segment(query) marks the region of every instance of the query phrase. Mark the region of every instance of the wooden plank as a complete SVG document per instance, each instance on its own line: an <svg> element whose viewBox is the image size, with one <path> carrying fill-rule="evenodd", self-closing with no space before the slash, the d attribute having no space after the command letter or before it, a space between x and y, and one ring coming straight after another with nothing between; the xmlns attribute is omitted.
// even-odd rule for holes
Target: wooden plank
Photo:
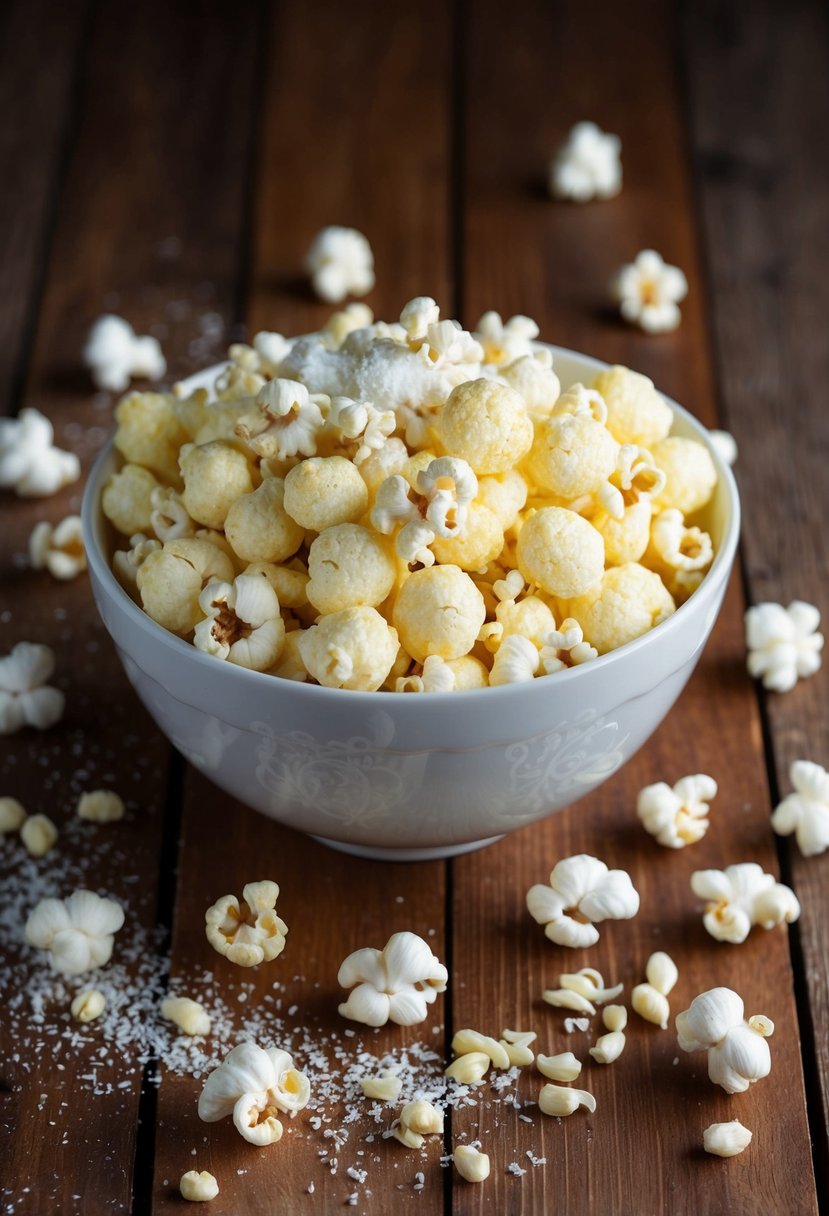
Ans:
<svg viewBox="0 0 829 1216"><path fill-rule="evenodd" d="M0 179L4 184L0 199L0 413L9 409L26 349L27 329L38 292L43 261L49 239L55 197L60 177L61 157L73 111L72 96L85 8L84 0L34 0L30 3L17 1L4 6L0 18L0 114L14 114L15 122L5 122L0 131Z"/></svg>
<svg viewBox="0 0 829 1216"><path fill-rule="evenodd" d="M355 1194L358 1213L415 1205L422 1214L443 1211L442 1144L432 1142L422 1155L379 1139L393 1112L374 1121L363 1098L356 1098L359 1119L343 1123L355 1096L355 1080L344 1087L342 1076L362 1049L374 1055L401 1051L416 1042L442 1054L424 1070L440 1073L444 1048L442 997L424 1026L367 1031L338 1017L337 971L346 954L364 945L382 946L393 931L408 929L427 936L440 958L444 949L444 863L389 866L342 856L233 803L201 778L191 777L186 786L171 982L183 991L206 992L206 1006L220 1013L208 1052L218 1058L241 1036L294 1047L298 1064L307 1066L314 1083L313 1112L301 1112L278 1146L255 1151L229 1125L201 1125L193 1120L203 1079L166 1074L159 1091L154 1211L178 1212L177 1185L183 1169L211 1168L221 1188L212 1213L334 1210ZM353 224L371 237L379 281L368 301L383 318L394 319L405 301L418 293L445 295L449 279L448 196L448 28L440 4L429 4L415 16L364 2L349 6L278 6L269 31L248 327L295 333L320 327L332 309L313 300L299 277L304 254L315 232L329 223ZM291 928L283 957L244 974L214 954L204 938L204 910L217 897L267 875L281 884L279 908Z"/></svg>
<svg viewBox="0 0 829 1216"><path fill-rule="evenodd" d="M582 1078L599 1103L596 1116L549 1121L530 1105L531 1126L502 1105L453 1117L453 1136L480 1137L493 1157L493 1176L483 1187L456 1187L454 1211L544 1212L551 1201L567 1212L662 1213L815 1211L815 1199L787 934L756 934L740 949L717 945L706 936L687 880L694 869L751 859L776 870L760 726L752 689L742 672L740 596L734 584L711 645L680 703L638 757L587 801L480 854L458 859L454 866L454 1022L497 1034L505 1025L535 1027L544 1052L572 1049L587 1062ZM536 316L545 338L640 369L706 420L713 420L712 380L703 319L704 289L699 267L674 56L676 30L667 6L642 0L621 10L603 6L601 36L587 38L579 6L526 3L518 19L504 25L493 2L474 5L465 24L468 134L466 285L467 323L487 307ZM630 990L656 947L667 950L679 965L680 979L670 1001L676 1014L702 989L725 983L742 993L750 1010L766 1010L776 1021L773 1077L742 1097L729 1099L706 1080L704 1058L679 1052L673 1031L662 1032L632 1017L626 1053L610 1068L593 1065L586 1053L596 1034L563 1033L563 1017L540 1003L540 992L561 973L589 963ZM531 883L544 881L555 861L584 850L630 872L643 901L635 921L603 927L599 944L588 952L551 946L526 913L524 896ZM570 124L587 117L622 135L625 187L618 201L583 206L553 205L533 186ZM627 330L607 311L606 283L613 271L642 247L654 247L687 272L690 290L678 333L653 339ZM710 771L721 785L708 837L688 852L668 853L648 839L634 817L636 792L648 782ZM737 1117L754 1131L755 1141L746 1156L726 1165L701 1154L702 1131L710 1122ZM535 1074L521 1079L520 1098L534 1103L542 1080ZM527 1173L516 1177L507 1171L512 1162ZM526 1153L547 1162L533 1167Z"/></svg>
<svg viewBox="0 0 829 1216"><path fill-rule="evenodd" d="M39 863L24 863L17 843L3 849L4 893L12 892L14 919L2 970L6 1015L0 1021L3 1200L17 1213L130 1210L143 1065L138 1052L153 1049L150 1037L136 1030L136 1012L116 1007L128 995L142 1011L156 999L164 960L153 961L169 746L139 707L94 610L86 578L60 585L20 564L31 527L39 517L56 521L80 504L78 484L46 502L7 501L0 564L5 647L23 638L52 644L58 654L57 684L68 693L65 719L45 736L27 732L2 741L3 794L17 795L31 811L47 811L64 831L55 851ZM59 442L76 449L86 467L107 435L112 405L109 395L94 395L78 360L86 328L105 306L121 311L142 330L161 316L173 375L187 369L194 341L211 355L204 324L207 311L230 324L238 267L238 245L227 237L240 231L256 30L239 7L232 14L213 4L198 27L152 2L138 7L123 2L100 7L90 30L77 136L69 159L24 404L41 408L55 423ZM113 966L102 976L112 993L112 1013L78 1036L68 1016L68 998L47 990L42 1020L30 1006L46 988L44 959L20 948L22 920L40 893L68 894L79 884L106 891L127 904L127 923L117 942ZM78 792L98 786L118 788L128 802L128 818L109 828L85 828L74 817ZM232 39L240 69L215 90ZM119 982L148 984L149 992L117 991Z"/></svg>
<svg viewBox="0 0 829 1216"><path fill-rule="evenodd" d="M708 266L713 295L714 339L727 424L739 440L740 456L736 472L747 506L743 527L745 567L752 602L801 599L817 604L827 618L826 577L829 547L823 522L829 505L823 464L829 441L822 388L828 369L820 322L829 304L829 287L814 251L825 246L829 176L824 159L813 153L829 139L829 41L823 5L802 1L780 12L772 3L746 9L706 3L688 8L685 41L691 104L691 133L699 178ZM816 1087L813 1127L825 1187L829 1182L829 994L829 948L824 930L829 912L829 856L803 860L792 840L780 845L804 911L796 931L805 972L801 1025L814 1066L806 1070ZM790 792L788 765L797 758L829 763L829 702L825 669L789 694L765 696L763 708L771 728L775 798Z"/></svg>

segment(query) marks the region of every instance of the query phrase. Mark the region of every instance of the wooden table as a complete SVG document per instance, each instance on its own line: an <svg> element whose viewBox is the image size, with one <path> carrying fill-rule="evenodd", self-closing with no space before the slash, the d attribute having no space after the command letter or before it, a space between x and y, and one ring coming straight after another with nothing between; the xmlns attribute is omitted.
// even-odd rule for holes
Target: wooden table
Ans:
<svg viewBox="0 0 829 1216"><path fill-rule="evenodd" d="M301 257L325 223L354 224L371 237L379 278L369 304L391 320L410 296L428 292L469 325L487 308L536 317L546 339L642 370L705 421L735 433L744 515L742 558L714 635L682 700L639 755L586 802L480 852L451 861L398 867L344 858L239 806L181 762L137 703L93 608L86 578L62 585L20 562L33 522L78 508L78 485L47 501L2 500L0 591L3 651L22 638L54 646L68 710L58 727L2 739L2 788L64 829L56 850L36 864L13 841L3 846L0 903L7 943L21 940L20 875L67 895L79 879L128 903L124 974L160 976L134 946L161 925L156 947L181 991L209 992L235 1034L250 1016L305 1028L340 1070L358 1049L398 1052L416 1039L443 1057L455 1028L534 1027L540 1050L585 1052L595 1033L565 1035L561 1016L539 1000L560 971L591 963L613 981L638 982L650 951L666 948L680 965L674 1013L705 988L726 983L775 1022L772 1077L730 1100L707 1081L703 1057L679 1053L673 1034L632 1019L625 1053L615 1065L582 1073L599 1102L596 1116L546 1120L533 1105L541 1080L529 1070L506 1097L487 1087L476 1105L450 1112L445 1140L414 1154L376 1134L384 1127L363 1115L340 1135L342 1111L330 1101L318 1129L301 1116L275 1148L254 1150L227 1125L200 1125L194 1107L202 1082L88 1031L74 1037L65 1001L31 1012L30 994L44 991L44 963L14 944L0 963L0 1197L5 1213L181 1212L177 1179L189 1167L212 1169L222 1189L210 1213L386 1211L601 1214L812 1213L827 1196L829 856L806 860L768 827L793 759L829 760L826 670L786 695L766 696L746 676L742 618L746 600L827 602L826 247L829 36L818 0L750 4L701 0L683 12L653 0L588 9L572 0L440 5L205 3L33 0L5 5L0 20L0 408L39 407L87 468L111 426L113 399L93 392L78 358L89 323L108 309L161 336L174 378L219 358L230 338L262 328L298 333L318 327L329 313L300 284ZM403 928L426 934L451 968L451 987L424 1027L351 1034L337 1014L336 969L346 953ZM630 870L643 902L635 921L606 926L595 949L571 954L548 943L524 910L524 892L561 858L583 850ZM729 948L706 937L687 879L693 869L753 859L794 885L803 907L800 922ZM291 937L282 961L243 976L206 946L204 907L266 872L279 880ZM544 194L545 165L570 124L587 116L622 136L625 188L616 202L555 205ZM646 246L683 268L691 286L677 333L650 338L623 326L606 306L609 274ZM642 784L702 770L720 783L709 835L690 851L663 851L637 825L633 804ZM82 831L71 823L80 789L115 786L129 803L123 823ZM485 1186L465 1185L439 1161L458 1139L482 1139L494 1166ZM734 1117L755 1132L749 1152L728 1162L701 1153L702 1128Z"/></svg>

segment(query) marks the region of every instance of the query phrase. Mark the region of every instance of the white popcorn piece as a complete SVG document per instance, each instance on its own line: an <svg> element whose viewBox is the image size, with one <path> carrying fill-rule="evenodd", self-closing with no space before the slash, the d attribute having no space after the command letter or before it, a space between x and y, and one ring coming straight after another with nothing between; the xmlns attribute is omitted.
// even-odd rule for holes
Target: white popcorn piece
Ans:
<svg viewBox="0 0 829 1216"><path fill-rule="evenodd" d="M184 1173L180 1179L179 1190L183 1199L192 1202L207 1202L217 1197L219 1193L219 1187L216 1178L208 1171L200 1171L191 1170Z"/></svg>
<svg viewBox="0 0 829 1216"><path fill-rule="evenodd" d="M733 435L726 431L712 428L709 432L709 440L712 446L723 462L730 466L734 465L738 457L738 449L736 441Z"/></svg>
<svg viewBox="0 0 829 1216"><path fill-rule="evenodd" d="M292 1056L287 1051L274 1047L265 1050L252 1042L245 1042L231 1049L216 1069L208 1075L198 1103L198 1115L203 1122L216 1122L232 1114L234 1125L245 1140L258 1146L275 1143L281 1138L283 1129L277 1114L282 1113L295 1117L297 1111L305 1107L310 1099L310 1083L307 1076L294 1067Z"/></svg>
<svg viewBox="0 0 829 1216"><path fill-rule="evenodd" d="M472 336L482 349L484 363L501 367L514 363L517 359L534 354L535 350L534 342L539 337L539 328L536 322L530 318L522 315L515 315L505 323L496 311L488 311L482 315Z"/></svg>
<svg viewBox="0 0 829 1216"><path fill-rule="evenodd" d="M356 229L339 226L328 226L320 231L314 239L306 257L306 267L314 290L319 297L329 303L340 303L347 295L364 296L373 289L375 282L373 253L366 237Z"/></svg>
<svg viewBox="0 0 829 1216"><path fill-rule="evenodd" d="M24 931L25 940L31 945L49 952L52 968L65 976L78 975L106 964L112 955L114 935L124 924L124 910L114 901L81 888L66 899L48 898L40 900L27 919Z"/></svg>
<svg viewBox="0 0 829 1216"><path fill-rule="evenodd" d="M465 1086L473 1086L482 1082L492 1062L490 1056L484 1051L469 1051L460 1055L448 1065L444 1072L445 1076Z"/></svg>
<svg viewBox="0 0 829 1216"><path fill-rule="evenodd" d="M47 729L58 721L63 713L65 698L62 692L46 684L54 671L55 663L54 653L48 646L20 641L7 656L0 658L0 734L11 734L28 725L41 730Z"/></svg>
<svg viewBox="0 0 829 1216"><path fill-rule="evenodd" d="M503 639L496 653L489 679L490 686L494 686L533 681L541 662L538 647L529 639L519 634L511 634Z"/></svg>
<svg viewBox="0 0 829 1216"><path fill-rule="evenodd" d="M717 782L705 773L680 778L672 788L663 781L644 787L639 793L637 800L637 814L645 829L664 847L678 849L701 840L709 826L709 802L717 795Z"/></svg>
<svg viewBox="0 0 829 1216"><path fill-rule="evenodd" d="M368 1098L380 1101L389 1102L397 1101L402 1090L402 1080L397 1076L389 1071L385 1071L377 1077L364 1076L360 1078L360 1083L363 1094Z"/></svg>
<svg viewBox="0 0 829 1216"><path fill-rule="evenodd" d="M767 602L750 607L745 614L746 643L748 651L747 665L749 674L754 678L761 678L764 687L772 691L783 692L791 690L799 679L811 676L821 667L824 639L818 628L820 621L820 611L814 606L796 599L786 608L779 604Z"/></svg>
<svg viewBox="0 0 829 1216"><path fill-rule="evenodd" d="M540 662L546 674L552 674L571 666L577 666L598 657L598 651L586 641L580 624L574 618L565 618L558 628L546 635L540 651Z"/></svg>
<svg viewBox="0 0 829 1216"><path fill-rule="evenodd" d="M621 1054L626 1044L626 1038L624 1031L627 1024L627 1011L623 1005L609 1005L602 1011L602 1020L608 1032L599 1037L594 1046L589 1049L589 1053L596 1062L602 1064L608 1064L614 1062Z"/></svg>
<svg viewBox="0 0 829 1216"><path fill-rule="evenodd" d="M593 122L583 121L574 125L552 161L549 171L549 191L554 198L585 202L595 199L609 199L619 194L622 185L621 142L618 136L604 132Z"/></svg>
<svg viewBox="0 0 829 1216"><path fill-rule="evenodd" d="M558 1082L570 1082L578 1078L582 1069L582 1064L572 1052L566 1052L555 1055L548 1056L539 1053L536 1058L536 1067L545 1077Z"/></svg>
<svg viewBox="0 0 829 1216"><path fill-rule="evenodd" d="M205 1036L210 1033L211 1025L211 1020L207 1011L201 1003L186 997L167 997L161 1002L160 1013L162 1018L171 1021L183 1031L187 1036Z"/></svg>
<svg viewBox="0 0 829 1216"><path fill-rule="evenodd" d="M639 911L639 897L627 873L620 870L609 870L605 863L591 856L582 854L559 861L551 873L549 886L536 884L527 892L527 907L537 923L545 925L545 935L557 944L575 947L585 947L595 944L599 937L595 924L607 919L630 919Z"/></svg>
<svg viewBox="0 0 829 1216"><path fill-rule="evenodd" d="M559 990L548 989L542 994L545 1002L555 1007L565 1008L593 1015L596 1011L594 1004L602 1004L615 999L622 993L624 987L621 983L609 988L605 986L602 974L592 968L586 967L575 973L566 973L559 976Z"/></svg>
<svg viewBox="0 0 829 1216"><path fill-rule="evenodd" d="M793 762L790 768L790 779L795 791L783 799L774 810L771 819L773 830L780 835L795 834L799 850L803 856L813 856L823 853L829 846L829 773L819 764L803 760Z"/></svg>
<svg viewBox="0 0 829 1216"><path fill-rule="evenodd" d="M687 1010L677 1016L676 1025L679 1047L686 1052L707 1050L709 1079L730 1094L742 1092L770 1073L771 1059L767 1038L774 1033L774 1025L765 1015L755 1015L744 1021L744 1003L737 993L725 987L718 987L697 996Z"/></svg>
<svg viewBox="0 0 829 1216"><path fill-rule="evenodd" d="M124 318L109 314L100 317L91 328L83 353L84 364L90 369L94 383L99 389L120 392L127 388L132 377L142 377L152 380L159 380L166 372L166 362L158 340L151 336L137 336L132 326Z"/></svg>
<svg viewBox="0 0 829 1216"><path fill-rule="evenodd" d="M456 1032L453 1038L451 1046L454 1053L459 1056L469 1053L484 1053L496 1068L505 1069L510 1067L509 1055L505 1047L492 1037L468 1028L464 1028Z"/></svg>
<svg viewBox="0 0 829 1216"><path fill-rule="evenodd" d="M0 842L2 842L4 834L18 832L25 821L27 816L25 809L19 801L12 797L0 797Z"/></svg>
<svg viewBox="0 0 829 1216"><path fill-rule="evenodd" d="M460 535L463 531L467 520L469 506L478 494L478 480L468 463L461 458L448 456L433 459L426 468L418 473L417 482L418 489L424 500L424 517L437 536L448 537Z"/></svg>
<svg viewBox="0 0 829 1216"><path fill-rule="evenodd" d="M471 334L463 329L459 322L449 319L428 324L422 349L436 366L441 367L446 365L479 364L484 356L483 348Z"/></svg>
<svg viewBox="0 0 829 1216"><path fill-rule="evenodd" d="M705 1152L724 1158L729 1158L740 1154L747 1148L752 1139L752 1132L748 1129L738 1120L727 1122L710 1124L703 1132L703 1145Z"/></svg>
<svg viewBox="0 0 829 1216"><path fill-rule="evenodd" d="M596 1109L595 1097L587 1091L574 1088L563 1087L549 1082L543 1086L540 1092L538 1101L539 1107L544 1114L558 1117L569 1116L582 1107L592 1114Z"/></svg>
<svg viewBox="0 0 829 1216"><path fill-rule="evenodd" d="M69 515L54 527L48 521L40 521L33 530L29 538L28 547L30 563L33 569L46 569L56 580L67 581L75 578L87 568L86 554L83 545L80 515Z"/></svg>
<svg viewBox="0 0 829 1216"><path fill-rule="evenodd" d="M669 955L662 951L651 954L645 968L646 982L635 986L631 995L631 1003L635 1012L645 1020L667 1030L670 1014L670 1007L667 998L678 980L678 969Z"/></svg>
<svg viewBox="0 0 829 1216"><path fill-rule="evenodd" d="M195 626L193 644L200 650L215 657L255 671L265 671L276 662L284 641L285 630L276 593L266 578L243 574L236 577L232 583L216 580L209 582L199 595L199 606L206 617Z"/></svg>
<svg viewBox="0 0 829 1216"><path fill-rule="evenodd" d="M73 1018L82 1023L88 1023L98 1018L103 1013L106 1006L106 1001L103 993L96 989L86 989L75 996L71 1003L70 1010Z"/></svg>
<svg viewBox="0 0 829 1216"><path fill-rule="evenodd" d="M444 1120L442 1112L426 1099L419 1099L406 1104L400 1114L399 1120L393 1129L394 1138L407 1147L418 1149L422 1147L425 1135L442 1135L444 1127Z"/></svg>
<svg viewBox="0 0 829 1216"><path fill-rule="evenodd" d="M222 897L206 911L205 918L207 939L216 951L236 965L248 967L275 959L283 951L288 927L275 911L279 892L279 886L270 879L246 884L243 890L244 908L235 896L227 895Z"/></svg>
<svg viewBox="0 0 829 1216"><path fill-rule="evenodd" d="M696 527L686 527L682 513L674 507L661 512L653 522L651 530L651 545L658 558L671 569L682 572L705 571L713 559L713 543L709 534Z"/></svg>
<svg viewBox="0 0 829 1216"><path fill-rule="evenodd" d="M19 497L45 497L54 494L64 486L77 480L80 475L80 463L77 456L53 446L54 433L51 422L36 409L24 408L17 418L0 419L0 489L13 489Z"/></svg>
<svg viewBox="0 0 829 1216"><path fill-rule="evenodd" d="M45 856L56 843L59 833L54 823L45 814L38 814L27 817L20 828L21 841L32 857L39 858Z"/></svg>
<svg viewBox="0 0 829 1216"><path fill-rule="evenodd" d="M414 298L407 302L400 314L400 323L403 327L410 341L417 341L425 338L429 326L438 322L440 314L439 306L433 298L424 296Z"/></svg>
<svg viewBox="0 0 829 1216"><path fill-rule="evenodd" d="M757 863L740 863L726 867L725 871L711 870L695 871L691 877L691 888L698 897L708 901L703 918L704 927L715 939L737 944L745 941L752 926L757 925L770 929L782 923L794 923L800 916L800 905L793 891L786 885L778 882Z"/></svg>
<svg viewBox="0 0 829 1216"><path fill-rule="evenodd" d="M390 1020L400 1025L413 1025L426 1019L428 1006L447 988L448 973L423 939L410 931L393 934L382 951L371 948L358 949L345 959L338 972L337 980L341 987L352 989L347 1001L339 1006L341 1016L372 1026L381 1026Z"/></svg>
<svg viewBox="0 0 829 1216"><path fill-rule="evenodd" d="M235 431L257 455L264 459L282 461L298 455L313 456L317 449L317 437L324 424L323 414L320 407L327 399L311 395L305 385L293 380L277 378L269 381L260 389L256 397L257 409L241 415L236 424Z"/></svg>
<svg viewBox="0 0 829 1216"><path fill-rule="evenodd" d="M622 318L649 333L667 332L677 329L681 319L679 303L687 295L688 285L686 277L679 268L666 264L660 254L653 250L644 250L637 255L633 263L626 265L620 270L611 283L611 295L619 305Z"/></svg>
<svg viewBox="0 0 829 1216"><path fill-rule="evenodd" d="M453 1161L458 1174L466 1181L472 1183L480 1183L486 1180L490 1174L490 1159L488 1155L472 1145L457 1145L453 1151Z"/></svg>
<svg viewBox="0 0 829 1216"><path fill-rule="evenodd" d="M150 522L156 537L162 542L194 536L197 529L196 523L189 514L179 493L170 487L159 486L152 489L150 496L151 511Z"/></svg>
<svg viewBox="0 0 829 1216"><path fill-rule="evenodd" d="M529 1045L537 1039L537 1033L530 1031L520 1031L505 1029L502 1033L500 1044L506 1051L511 1066L524 1067L531 1065L534 1061L535 1056Z"/></svg>
<svg viewBox="0 0 829 1216"><path fill-rule="evenodd" d="M339 396L332 399L325 425L326 430L332 430L347 447L353 463L359 467L372 453L381 449L397 426L397 418L393 410L379 410L370 402L358 402L348 397Z"/></svg>
<svg viewBox="0 0 829 1216"><path fill-rule="evenodd" d="M395 680L395 692L442 692L453 691L456 687L456 676L451 666L438 655L428 655L422 665L421 673L400 677Z"/></svg>
<svg viewBox="0 0 829 1216"><path fill-rule="evenodd" d="M123 801L118 794L110 790L87 791L80 796L77 807L77 814L81 819L102 824L117 821L123 818L125 810Z"/></svg>

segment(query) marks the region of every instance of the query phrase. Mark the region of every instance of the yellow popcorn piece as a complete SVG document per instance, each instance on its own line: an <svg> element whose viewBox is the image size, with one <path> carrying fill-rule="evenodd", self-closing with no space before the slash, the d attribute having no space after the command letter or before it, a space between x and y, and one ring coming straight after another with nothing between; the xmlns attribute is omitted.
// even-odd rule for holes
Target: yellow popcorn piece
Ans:
<svg viewBox="0 0 829 1216"><path fill-rule="evenodd" d="M152 495L155 490L161 488L158 480L151 471L137 464L128 463L118 472L111 475L102 493L102 508L105 515L118 531L129 537L137 533L147 533L151 532Z"/></svg>
<svg viewBox="0 0 829 1216"><path fill-rule="evenodd" d="M558 507L547 507L537 511L527 518L518 537L517 562L519 570L528 583L535 584L551 595L562 598L582 595L601 581L604 568L604 543L602 537L591 524L572 511Z"/></svg>
<svg viewBox="0 0 829 1216"><path fill-rule="evenodd" d="M447 661L446 665L451 671L454 677L454 691L466 691L487 686L489 674L486 666L477 658L471 655L467 655Z"/></svg>
<svg viewBox="0 0 829 1216"><path fill-rule="evenodd" d="M601 655L639 637L660 623L675 611L674 601L657 574L634 562L607 569L600 582L584 595L569 600L566 606L568 616L575 618L581 625L585 636Z"/></svg>
<svg viewBox="0 0 829 1216"><path fill-rule="evenodd" d="M80 819L103 824L117 821L123 818L125 811L124 803L120 796L113 791L101 789L82 793L77 804L77 813Z"/></svg>
<svg viewBox="0 0 829 1216"><path fill-rule="evenodd" d="M445 565L455 565L466 571L474 571L486 566L497 557L503 548L504 538L503 528L497 516L486 506L475 501L468 506L465 524L460 531L448 537L437 536L429 547L438 562Z"/></svg>
<svg viewBox="0 0 829 1216"><path fill-rule="evenodd" d="M326 687L376 691L388 675L397 654L399 644L397 631L372 607L352 607L323 617L318 624L302 632L297 644L302 661L313 678Z"/></svg>
<svg viewBox="0 0 829 1216"><path fill-rule="evenodd" d="M230 506L224 522L225 534L235 554L245 562L280 563L291 557L304 541L304 529L289 515L284 506L285 482L279 477L267 477L258 488L237 498Z"/></svg>
<svg viewBox="0 0 829 1216"><path fill-rule="evenodd" d="M666 477L666 484L655 500L659 509L678 509L687 517L707 504L715 490L717 479L716 470L708 449L696 440L677 436L669 436L652 445L650 450L656 466L663 471Z"/></svg>
<svg viewBox="0 0 829 1216"><path fill-rule="evenodd" d="M563 500L569 501L594 492L612 473L616 465L619 446L606 427L588 415L577 414L550 417L537 424L534 441L527 460L527 467L532 477L539 486Z"/></svg>
<svg viewBox="0 0 829 1216"><path fill-rule="evenodd" d="M222 529L232 504L240 497L253 491L254 487L248 458L230 443L222 440L216 440L202 444L186 444L181 450L179 461L184 487L182 497L186 510L193 519L210 528Z"/></svg>
<svg viewBox="0 0 829 1216"><path fill-rule="evenodd" d="M310 578L298 558L295 565L282 565L265 562L250 563L242 572L247 575L257 575L266 579L277 594L281 609L300 609L308 604L307 585Z"/></svg>
<svg viewBox="0 0 829 1216"><path fill-rule="evenodd" d="M113 443L128 462L143 466L175 486L180 485L179 466L179 449L190 439L178 416L176 398L166 394L133 392L121 399L115 411L117 427Z"/></svg>
<svg viewBox="0 0 829 1216"><path fill-rule="evenodd" d="M616 365L600 373L592 385L602 396L607 406L607 429L621 443L639 444L648 448L668 435L673 421L672 411L648 377L621 366Z"/></svg>
<svg viewBox="0 0 829 1216"><path fill-rule="evenodd" d="M530 354L523 355L501 369L500 377L523 397L531 416L538 418L550 414L561 392L560 382L553 368L552 354L549 350L543 349Z"/></svg>
<svg viewBox="0 0 829 1216"><path fill-rule="evenodd" d="M397 567L389 541L360 525L347 523L328 528L314 540L309 550L307 594L309 601L322 613L331 613L355 606L378 607L390 593L396 581Z"/></svg>
<svg viewBox="0 0 829 1216"><path fill-rule="evenodd" d="M338 524L358 522L368 508L368 488L359 470L345 457L335 455L328 457L312 457L295 466L286 476L284 506L289 515L302 527L319 533Z"/></svg>
<svg viewBox="0 0 829 1216"><path fill-rule="evenodd" d="M59 833L57 828L50 818L43 814L36 814L25 818L19 829L20 839L31 856L37 858L45 856L54 846L57 841Z"/></svg>
<svg viewBox="0 0 829 1216"><path fill-rule="evenodd" d="M454 388L439 415L437 429L444 446L449 453L464 458L477 474L500 474L514 468L531 447L533 440L532 422L523 399L513 388L485 379L465 381Z"/></svg>
<svg viewBox="0 0 829 1216"><path fill-rule="evenodd" d="M495 514L504 530L513 526L527 501L528 489L527 483L520 471L513 469L499 475L480 478L478 483L479 489L477 502L487 507Z"/></svg>
<svg viewBox="0 0 829 1216"><path fill-rule="evenodd" d="M603 511L591 517L590 521L603 538L605 547L605 560L607 566L616 566L631 562L638 562L647 550L651 533L652 507L650 500L643 499L625 508L621 519L617 519Z"/></svg>
<svg viewBox="0 0 829 1216"><path fill-rule="evenodd" d="M149 616L172 632L186 637L204 615L199 606L199 597L205 585L212 579L231 582L235 574L230 559L214 543L196 538L187 538L168 542L160 549L149 553L137 569L136 582L142 605Z"/></svg>
<svg viewBox="0 0 829 1216"><path fill-rule="evenodd" d="M405 650L419 662L423 662L428 655L435 654L448 661L467 655L474 645L486 615L483 598L469 575L453 565L441 565L415 571L404 583L397 597L393 612L393 620Z"/></svg>
<svg viewBox="0 0 829 1216"><path fill-rule="evenodd" d="M304 634L300 628L286 633L282 649L276 664L271 669L271 673L282 678L294 680L298 682L308 682L310 674L303 660L300 650L300 643Z"/></svg>

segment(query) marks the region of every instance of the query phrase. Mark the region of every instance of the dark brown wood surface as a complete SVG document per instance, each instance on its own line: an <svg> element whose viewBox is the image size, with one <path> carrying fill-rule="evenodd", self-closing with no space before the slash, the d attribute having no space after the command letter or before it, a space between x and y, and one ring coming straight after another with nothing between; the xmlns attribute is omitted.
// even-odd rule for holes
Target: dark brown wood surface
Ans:
<svg viewBox="0 0 829 1216"><path fill-rule="evenodd" d="M20 1020L28 963L0 958L0 1202L9 1213L181 1212L177 1181L186 1168L210 1168L221 1181L215 1214L340 1210L356 1192L359 1213L417 1206L421 1213L812 1214L825 1191L829 1020L826 857L807 860L775 841L767 821L794 758L829 758L825 672L784 696L760 697L744 671L744 599L822 602L827 577L825 457L827 167L818 153L829 128L829 34L819 4L690 6L683 23L672 5L645 0L621 7L523 0L508 11L492 0L391 11L379 4L142 6L10 4L1 16L0 395L4 411L34 404L54 419L60 442L79 451L86 471L111 422L111 397L93 393L78 360L86 328L107 308L160 335L173 378L212 361L242 328L306 332L328 316L301 279L302 254L325 223L355 224L372 240L379 282L367 302L389 320L412 294L431 293L470 326L486 308L535 316L545 339L641 369L710 425L720 416L738 438L744 511L743 586L736 575L714 635L680 703L632 763L585 802L480 852L452 861L396 867L347 858L257 816L182 765L137 703L95 613L85 578L67 586L20 562L32 524L78 506L79 485L40 503L2 497L0 604L5 651L20 638L52 644L69 708L57 728L0 740L0 791L52 816L65 833L36 871L85 880L123 900L137 932L159 925L175 991L204 993L228 1036L256 1015L305 1047L316 1038L341 1067L362 1045L374 1055L424 1040L443 1055L457 1027L537 1029L539 1050L585 1052L593 1037L563 1032L563 1015L539 1001L560 971L593 964L611 981L638 982L650 951L666 948L680 966L674 1013L705 987L727 983L776 1022L771 1078L731 1100L706 1081L703 1057L680 1054L674 1036L631 1018L626 1052L614 1066L585 1065L581 1083L597 1095L597 1114L549 1121L533 1105L542 1079L529 1069L506 1094L485 1087L479 1105L451 1113L445 1138L421 1155L380 1139L366 1114L335 1139L345 1111L332 1102L319 1129L300 1116L274 1150L252 1150L228 1125L202 1125L194 1114L201 1078L124 1063L125 1086L94 1097L83 1079L95 1062L95 1037L54 1066L39 1024ZM407 928L426 935L451 968L451 989L422 1028L352 1034L337 1012L336 968L349 951ZM583 849L631 872L643 903L635 921L607 925L591 952L557 949L527 917L523 895L558 859ZM794 884L804 907L800 924L727 948L708 939L687 882L692 869L754 859ZM267 872L278 880L290 932L283 965L242 974L211 951L203 936L204 907ZM573 122L588 116L622 137L626 187L617 201L581 207L551 204L543 189L549 155ZM606 280L617 266L648 245L685 270L691 287L677 334L650 338L622 326L607 308ZM709 771L721 786L708 838L675 854L650 841L635 821L635 794L644 783ZM124 823L79 832L71 827L78 791L110 783L128 799ZM489 1182L472 1188L439 1163L458 1137L481 1138L493 1161ZM724 1163L699 1151L704 1126L739 1117L756 1135L746 1155ZM0 865L20 871L21 849L5 843ZM65 1028L66 1009L51 1008L46 1019Z"/></svg>

